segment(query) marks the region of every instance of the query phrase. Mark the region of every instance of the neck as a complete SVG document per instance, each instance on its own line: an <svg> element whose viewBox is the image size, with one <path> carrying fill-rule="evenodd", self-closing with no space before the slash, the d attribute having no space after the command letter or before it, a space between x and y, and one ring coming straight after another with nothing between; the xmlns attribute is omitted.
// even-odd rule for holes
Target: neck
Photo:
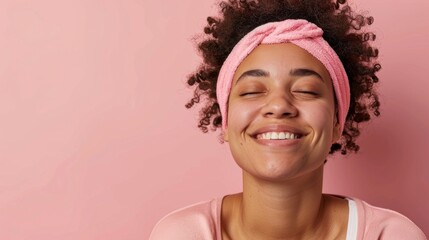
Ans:
<svg viewBox="0 0 429 240"><path fill-rule="evenodd" d="M238 215L239 221L237 223L241 225L242 233L249 239L308 239L312 234L316 234L322 221L324 207L322 194L323 172L323 165L321 167L310 173L285 182L270 182L257 179L246 173L243 174L243 193L241 197L241 214Z"/></svg>

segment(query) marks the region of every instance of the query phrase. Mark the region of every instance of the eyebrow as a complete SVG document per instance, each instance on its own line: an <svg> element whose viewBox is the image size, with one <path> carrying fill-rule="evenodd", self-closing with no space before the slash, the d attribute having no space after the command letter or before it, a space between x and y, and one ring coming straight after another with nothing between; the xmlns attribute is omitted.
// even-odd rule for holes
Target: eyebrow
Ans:
<svg viewBox="0 0 429 240"><path fill-rule="evenodd" d="M243 78L250 76L253 77L268 77L270 75L269 72L266 71L261 69L253 69L251 70L245 71L245 72L241 74L239 78L237 79L236 84Z"/></svg>
<svg viewBox="0 0 429 240"><path fill-rule="evenodd" d="M289 73L290 76L299 76L297 77L306 76L315 76L324 82L324 80L320 74L313 70L309 69L302 68L299 68L295 69L291 69Z"/></svg>
<svg viewBox="0 0 429 240"><path fill-rule="evenodd" d="M298 77L309 76L315 76L324 82L324 80L320 74L313 70L304 68L294 68L296 69L291 69L289 73L290 76ZM271 76L269 72L261 69L254 69L246 71L245 72L241 74L239 78L237 79L236 84L243 78L250 76L251 77L267 77Z"/></svg>

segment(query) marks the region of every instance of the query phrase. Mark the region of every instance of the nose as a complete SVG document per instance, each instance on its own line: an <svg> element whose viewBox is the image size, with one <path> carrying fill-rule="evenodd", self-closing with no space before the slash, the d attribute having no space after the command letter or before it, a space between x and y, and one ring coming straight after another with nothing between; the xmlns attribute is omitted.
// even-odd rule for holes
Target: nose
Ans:
<svg viewBox="0 0 429 240"><path fill-rule="evenodd" d="M263 114L265 117L274 118L287 118L296 117L298 114L298 110L290 97L283 93L281 94L273 95L268 98L266 103L263 109Z"/></svg>

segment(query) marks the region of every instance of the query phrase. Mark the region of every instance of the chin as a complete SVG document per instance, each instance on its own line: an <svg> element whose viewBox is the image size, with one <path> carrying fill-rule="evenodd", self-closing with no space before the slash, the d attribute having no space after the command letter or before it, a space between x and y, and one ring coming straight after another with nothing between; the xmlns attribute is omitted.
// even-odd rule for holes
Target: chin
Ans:
<svg viewBox="0 0 429 240"><path fill-rule="evenodd" d="M244 171L256 178L267 181L273 181L273 182L290 180L313 172L323 168L324 160L313 161L310 159L303 160L306 158L294 159L277 159L270 157L272 158L263 158L266 159L263 163L261 162L253 164L251 168L249 166L245 166L238 164Z"/></svg>

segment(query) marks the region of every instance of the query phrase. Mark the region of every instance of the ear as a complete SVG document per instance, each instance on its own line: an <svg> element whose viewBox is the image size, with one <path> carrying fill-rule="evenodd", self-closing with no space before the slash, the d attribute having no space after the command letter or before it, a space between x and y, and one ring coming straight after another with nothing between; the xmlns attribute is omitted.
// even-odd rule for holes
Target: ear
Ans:
<svg viewBox="0 0 429 240"><path fill-rule="evenodd" d="M337 142L340 138L341 137L340 126L339 122L336 122L333 128L333 134L332 143L333 143Z"/></svg>
<svg viewBox="0 0 429 240"><path fill-rule="evenodd" d="M334 119L333 128L333 132L332 137L333 135L332 142L333 143L337 142L340 138L342 134L340 131L340 124L338 120L338 110L336 110L336 112L334 116L335 116Z"/></svg>
<svg viewBox="0 0 429 240"><path fill-rule="evenodd" d="M221 131L224 131L222 132L223 138L223 139L225 142L229 142L228 130L227 127Z"/></svg>

